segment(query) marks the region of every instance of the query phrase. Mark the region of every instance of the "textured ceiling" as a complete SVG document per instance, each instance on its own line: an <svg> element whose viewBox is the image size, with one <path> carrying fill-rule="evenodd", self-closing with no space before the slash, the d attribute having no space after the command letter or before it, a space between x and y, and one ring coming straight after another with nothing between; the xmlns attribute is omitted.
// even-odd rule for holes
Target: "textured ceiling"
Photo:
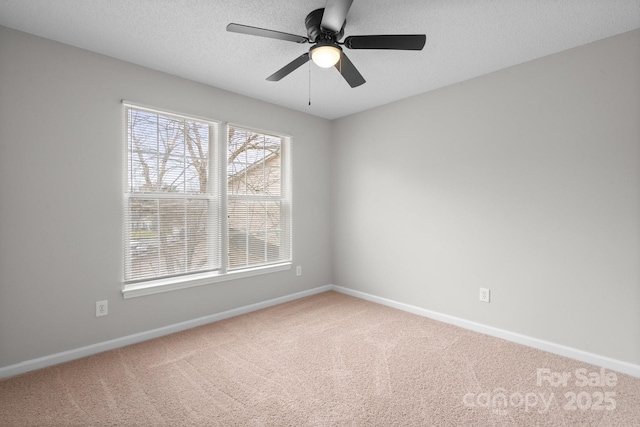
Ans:
<svg viewBox="0 0 640 427"><path fill-rule="evenodd" d="M640 28L640 0L355 0L347 18L346 35L425 33L428 41L421 52L405 51L344 50L368 82L357 88L351 89L335 69L321 69L312 64L303 66L279 82L267 82L267 77L306 51L309 45L225 32L226 25L232 22L306 36L304 19L310 11L324 6L325 0L236 0L0 0L0 24L9 27L245 95L329 119L333 119L462 81L500 69L628 31ZM307 105L311 90L311 106Z"/></svg>

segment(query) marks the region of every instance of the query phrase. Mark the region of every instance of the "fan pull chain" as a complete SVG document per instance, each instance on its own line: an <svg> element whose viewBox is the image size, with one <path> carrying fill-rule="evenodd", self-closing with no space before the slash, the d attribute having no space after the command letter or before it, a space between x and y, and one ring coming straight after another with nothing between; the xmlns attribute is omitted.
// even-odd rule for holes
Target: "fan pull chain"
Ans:
<svg viewBox="0 0 640 427"><path fill-rule="evenodd" d="M308 105L311 106L311 61L309 61L309 69L308 67L309 83L308 94L309 96Z"/></svg>

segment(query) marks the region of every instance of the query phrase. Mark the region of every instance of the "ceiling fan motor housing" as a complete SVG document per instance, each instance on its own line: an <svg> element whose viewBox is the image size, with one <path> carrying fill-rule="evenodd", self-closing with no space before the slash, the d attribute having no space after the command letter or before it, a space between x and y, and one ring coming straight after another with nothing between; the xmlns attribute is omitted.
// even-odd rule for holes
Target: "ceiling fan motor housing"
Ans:
<svg viewBox="0 0 640 427"><path fill-rule="evenodd" d="M340 31L337 33L321 29L321 24L324 12L324 7L313 11L306 16L305 25L307 29L308 38L311 43L315 43L325 39L334 42L339 40L343 37L346 20L343 24Z"/></svg>

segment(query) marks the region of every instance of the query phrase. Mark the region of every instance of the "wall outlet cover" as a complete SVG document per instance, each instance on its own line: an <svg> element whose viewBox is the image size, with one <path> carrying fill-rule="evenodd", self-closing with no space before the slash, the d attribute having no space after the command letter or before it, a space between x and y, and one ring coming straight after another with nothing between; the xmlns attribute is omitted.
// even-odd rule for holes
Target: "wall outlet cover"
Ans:
<svg viewBox="0 0 640 427"><path fill-rule="evenodd" d="M490 289L484 288L480 288L479 299L482 302L490 303Z"/></svg>
<svg viewBox="0 0 640 427"><path fill-rule="evenodd" d="M108 313L108 302L109 301L106 300L102 301L97 301L96 304L96 317L106 316Z"/></svg>

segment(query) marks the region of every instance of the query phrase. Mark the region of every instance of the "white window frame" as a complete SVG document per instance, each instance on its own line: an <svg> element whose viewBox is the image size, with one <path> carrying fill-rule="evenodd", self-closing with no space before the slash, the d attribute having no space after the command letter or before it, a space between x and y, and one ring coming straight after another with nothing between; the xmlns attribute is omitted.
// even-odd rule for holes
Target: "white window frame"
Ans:
<svg viewBox="0 0 640 427"><path fill-rule="evenodd" d="M214 198L220 205L220 209L216 209L218 220L215 225L220 236L219 269L203 273L193 273L163 278L128 282L124 280L124 268L123 275L122 295L125 299L199 286L289 270L292 268L292 222L291 147L291 136L269 131L263 131L240 125L231 125L225 122L170 111L123 100L124 134L124 151L123 214L127 208L128 191L127 187L128 162L127 119L126 112L129 107L216 124L217 130L217 146L211 142L210 148L211 158L209 168L210 183L215 193ZM254 132L282 136L281 174L283 198L290 217L290 225L286 236L289 246L289 258L280 262L261 266L228 270L228 266L227 177L227 130L231 126ZM127 245L130 239L129 234L130 225L123 220L123 243ZM124 252L121 259L125 262Z"/></svg>

